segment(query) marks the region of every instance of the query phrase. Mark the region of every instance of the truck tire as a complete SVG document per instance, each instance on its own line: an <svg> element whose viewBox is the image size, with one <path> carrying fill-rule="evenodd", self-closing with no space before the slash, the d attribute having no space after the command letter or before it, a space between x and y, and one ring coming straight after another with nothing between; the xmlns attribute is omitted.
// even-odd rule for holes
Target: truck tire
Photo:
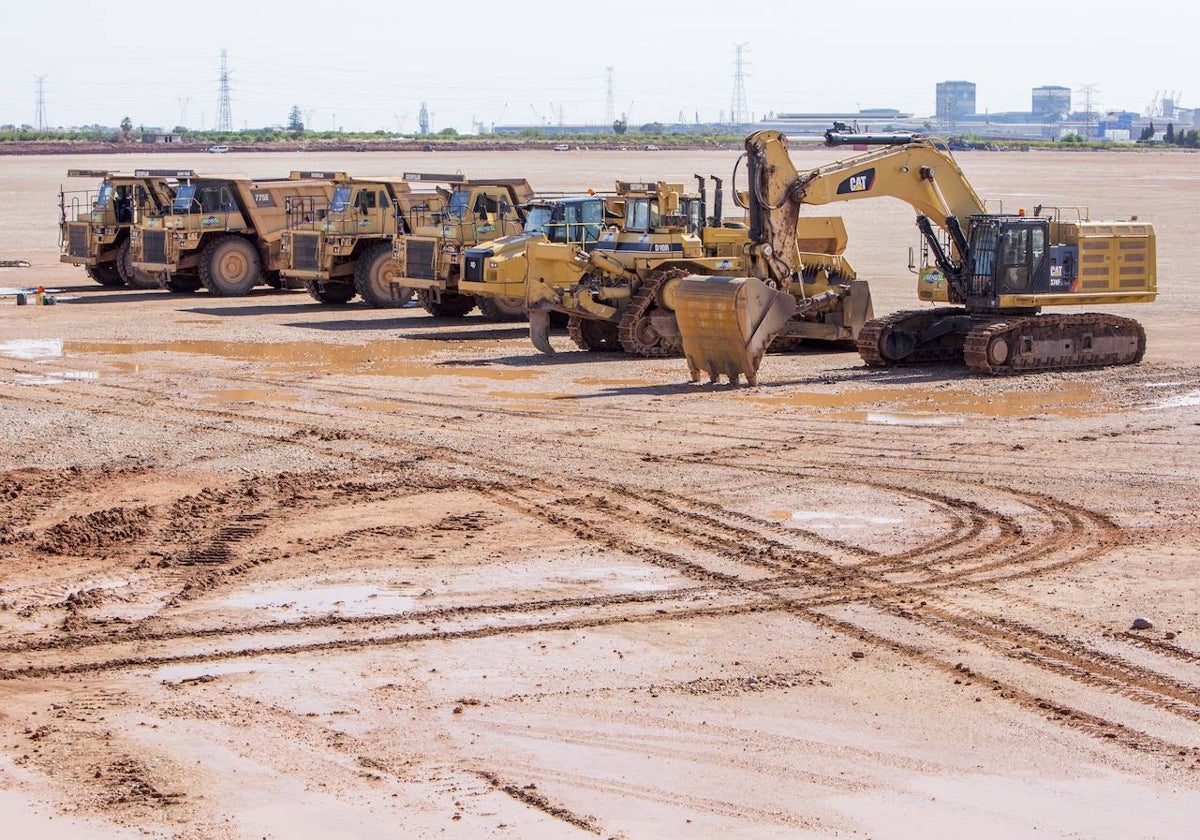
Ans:
<svg viewBox="0 0 1200 840"><path fill-rule="evenodd" d="M476 296L476 303L481 313L486 319L494 321L520 321L528 318L524 300L520 298L504 297L492 297Z"/></svg>
<svg viewBox="0 0 1200 840"><path fill-rule="evenodd" d="M206 245L200 255L199 276L204 286L214 295L234 297L247 295L255 286L262 282L262 268L259 253L252 243L236 235L225 235Z"/></svg>
<svg viewBox="0 0 1200 840"><path fill-rule="evenodd" d="M393 251L391 243L383 241L367 251L358 261L355 268L355 287L358 293L369 306L376 308L399 308L405 306L415 295L414 289L398 284L395 280L399 273L391 258Z"/></svg>
<svg viewBox="0 0 1200 840"><path fill-rule="evenodd" d="M132 265L129 240L128 239L120 246L116 265L125 283L132 287L147 290L156 290L161 287L157 279L153 274L141 270L135 269Z"/></svg>
<svg viewBox="0 0 1200 840"><path fill-rule="evenodd" d="M348 303L356 294L354 286L344 283L327 283L323 284L317 279L305 279L304 283L307 291L314 299L324 304L339 305Z"/></svg>
<svg viewBox="0 0 1200 840"><path fill-rule="evenodd" d="M435 317L462 318L476 307L476 300L474 296L461 294L454 292L442 292L436 298L434 290L421 289L416 294L422 307L427 312Z"/></svg>
<svg viewBox="0 0 1200 840"><path fill-rule="evenodd" d="M85 272L89 278L103 286L110 287L115 287L124 285L125 281L120 272L117 263L104 263L93 266L84 266Z"/></svg>
<svg viewBox="0 0 1200 840"><path fill-rule="evenodd" d="M158 282L159 287L174 293L182 293L189 294L198 291L202 285L200 278L196 274L188 273L186 274L176 274L170 275L164 280Z"/></svg>

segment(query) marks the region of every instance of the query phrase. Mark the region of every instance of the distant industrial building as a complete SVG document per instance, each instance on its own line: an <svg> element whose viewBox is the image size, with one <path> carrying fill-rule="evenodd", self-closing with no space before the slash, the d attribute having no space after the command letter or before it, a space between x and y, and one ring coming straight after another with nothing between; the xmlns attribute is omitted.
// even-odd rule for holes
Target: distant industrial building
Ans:
<svg viewBox="0 0 1200 840"><path fill-rule="evenodd" d="M1058 120L1071 113L1071 88L1055 85L1045 85L1033 88L1031 114L1035 119Z"/></svg>
<svg viewBox="0 0 1200 840"><path fill-rule="evenodd" d="M972 116L976 113L976 84L968 81L957 80L936 83L936 101L935 118L939 125L952 126L962 119Z"/></svg>

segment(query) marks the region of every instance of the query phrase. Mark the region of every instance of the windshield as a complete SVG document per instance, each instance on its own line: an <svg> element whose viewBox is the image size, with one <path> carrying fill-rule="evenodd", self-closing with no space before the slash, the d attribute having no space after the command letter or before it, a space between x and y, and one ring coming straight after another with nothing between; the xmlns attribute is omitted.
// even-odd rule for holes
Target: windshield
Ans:
<svg viewBox="0 0 1200 840"><path fill-rule="evenodd" d="M467 211L470 197L469 191L455 190L451 195L447 206L443 212L443 216L447 218L458 219L463 218Z"/></svg>
<svg viewBox="0 0 1200 840"><path fill-rule="evenodd" d="M529 234L544 233L551 218L552 209L544 206L536 206L528 209L524 231Z"/></svg>
<svg viewBox="0 0 1200 840"><path fill-rule="evenodd" d="M330 212L335 213L343 213L348 208L351 191L350 185L340 185L335 188L330 206Z"/></svg>
<svg viewBox="0 0 1200 840"><path fill-rule="evenodd" d="M626 229L632 231L649 231L658 226L660 222L657 199L634 199L627 202L626 213Z"/></svg>
<svg viewBox="0 0 1200 840"><path fill-rule="evenodd" d="M176 193L173 205L173 211L180 213L186 213L190 211L196 192L196 185L188 184L184 185L180 185Z"/></svg>
<svg viewBox="0 0 1200 840"><path fill-rule="evenodd" d="M111 183L107 182L102 182L95 200L95 207L98 209L105 207L108 203L112 195L113 187Z"/></svg>

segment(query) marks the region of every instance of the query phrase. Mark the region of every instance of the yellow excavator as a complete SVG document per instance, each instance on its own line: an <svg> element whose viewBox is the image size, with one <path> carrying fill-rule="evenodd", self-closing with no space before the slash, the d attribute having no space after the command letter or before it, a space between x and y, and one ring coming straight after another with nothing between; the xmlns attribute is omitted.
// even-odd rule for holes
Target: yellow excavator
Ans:
<svg viewBox="0 0 1200 840"><path fill-rule="evenodd" d="M826 134L826 144L882 147L799 174L787 153L787 136L773 130L755 132L745 140L750 224L748 255L751 277L689 276L678 283L674 310L693 381L705 372L713 382L725 375L734 384L742 374L754 385L764 352L774 339L797 329L814 312L838 308L850 289L834 285L818 296L806 295L801 279L805 266L794 239L801 206L882 197L902 199L914 208L929 260L919 269L918 298L952 305L900 312L868 321L857 334L858 351L868 365L881 366L962 359L975 372L998 374L1140 362L1145 349L1145 332L1135 320L1104 314L1039 314L1043 306L1143 303L1156 297L1155 237L1151 224L1135 221L1091 221L1083 211L1068 219L1066 211L1035 208L1032 215L989 213L942 141L913 134L859 135L838 124Z"/></svg>

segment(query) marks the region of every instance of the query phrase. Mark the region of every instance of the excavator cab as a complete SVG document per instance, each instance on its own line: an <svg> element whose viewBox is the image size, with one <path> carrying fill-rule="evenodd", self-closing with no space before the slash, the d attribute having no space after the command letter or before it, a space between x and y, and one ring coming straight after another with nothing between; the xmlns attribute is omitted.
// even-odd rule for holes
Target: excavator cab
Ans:
<svg viewBox="0 0 1200 840"><path fill-rule="evenodd" d="M967 279L967 307L998 308L1000 296L1046 293L1050 291L1051 255L1049 219L1021 216L980 215L971 217L968 256L970 269ZM1054 254L1054 260L1061 273L1062 264L1075 265L1070 253ZM1055 246L1054 250L1063 250L1065 246Z"/></svg>

